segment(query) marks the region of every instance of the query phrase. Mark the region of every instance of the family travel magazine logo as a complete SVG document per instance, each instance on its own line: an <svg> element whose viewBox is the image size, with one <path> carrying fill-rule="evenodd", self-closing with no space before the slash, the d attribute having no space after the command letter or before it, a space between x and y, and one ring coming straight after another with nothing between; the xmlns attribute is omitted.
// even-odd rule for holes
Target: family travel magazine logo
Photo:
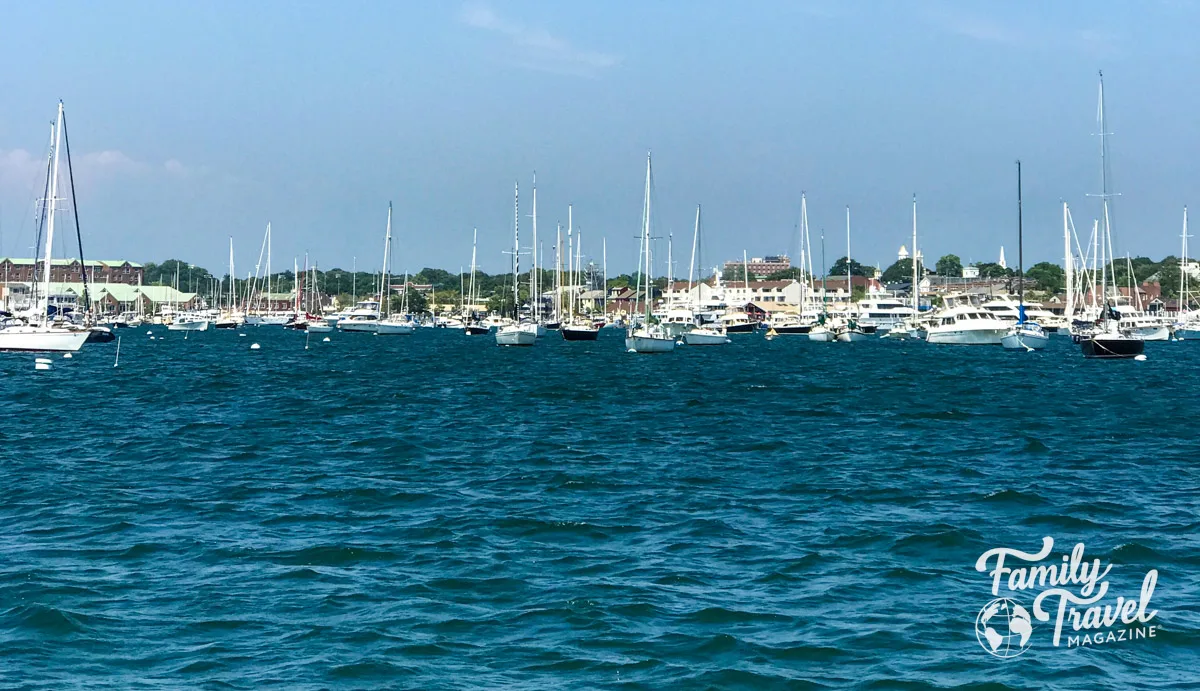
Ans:
<svg viewBox="0 0 1200 691"><path fill-rule="evenodd" d="M1054 621L1052 644L1059 648L1066 628L1066 647L1095 646L1155 636L1162 627L1150 624L1158 612L1148 607L1156 585L1158 572L1152 568L1145 575L1137 597L1109 597L1111 564L1102 565L1099 559L1084 560L1084 543L1077 543L1069 554L1061 554L1061 560L1048 560L1054 545L1053 538L1046 536L1038 553L1033 554L1002 547L985 551L976 562L976 570L991 576L993 598L981 609L976 619L976 634L981 646L989 653L1000 658L1012 658L1024 653L1032 643L1035 622ZM1030 608L1023 605L1034 592Z"/></svg>

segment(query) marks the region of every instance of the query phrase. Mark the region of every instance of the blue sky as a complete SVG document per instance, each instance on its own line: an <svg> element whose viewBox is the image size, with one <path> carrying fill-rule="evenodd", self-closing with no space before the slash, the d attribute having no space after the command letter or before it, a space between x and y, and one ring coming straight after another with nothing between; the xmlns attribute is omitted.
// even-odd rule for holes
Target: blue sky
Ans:
<svg viewBox="0 0 1200 691"><path fill-rule="evenodd" d="M855 258L886 267L909 236L910 195L920 198L921 247L930 258L954 251L966 260L994 261L1001 245L1015 264L1015 158L1024 162L1027 262L1061 259L1060 198L1069 201L1081 230L1095 217L1099 172L1095 119L1097 70L1105 70L1112 151L1115 243L1118 254L1177 255L1182 209L1196 191L1199 47L1187 31L1200 23L1200 8L1193 2L754 1L730 2L223 2L9 3L0 26L0 251L27 256L33 235L32 206L57 98L66 102L88 255L156 261L177 256L223 272L229 235L234 236L240 273L253 264L266 221L272 220L276 268L307 252L323 267L378 268L387 202L394 201L398 269L469 265L472 226L480 227L480 264L494 273L507 265L513 180L521 181L524 215L533 170L539 181L539 229L548 252L554 227L572 202L588 255L599 256L599 237L608 237L610 274L634 268L646 149L654 150L657 232L676 234L677 273L685 273L695 203L705 205L705 262L792 250L801 191L807 191L814 247L825 227L830 260L844 252L844 206L853 207Z"/></svg>

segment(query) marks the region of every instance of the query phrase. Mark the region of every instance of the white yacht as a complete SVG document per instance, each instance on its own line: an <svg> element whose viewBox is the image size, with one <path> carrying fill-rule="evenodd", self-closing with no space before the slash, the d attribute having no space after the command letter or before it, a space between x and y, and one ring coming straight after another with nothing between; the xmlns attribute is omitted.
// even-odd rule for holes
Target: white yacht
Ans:
<svg viewBox="0 0 1200 691"><path fill-rule="evenodd" d="M912 306L897 298L867 298L856 303L857 321L862 327L872 327L881 335L896 329L902 329L905 321L915 315Z"/></svg>
<svg viewBox="0 0 1200 691"><path fill-rule="evenodd" d="M518 324L510 324L499 327L496 331L496 344L503 346L533 346L537 339L537 325L531 322Z"/></svg>
<svg viewBox="0 0 1200 691"><path fill-rule="evenodd" d="M927 327L926 342L937 344L970 345L1000 345L1003 337L1008 332L1008 323L998 318L993 314L968 304L948 309L934 316L934 321Z"/></svg>
<svg viewBox="0 0 1200 691"><path fill-rule="evenodd" d="M683 334L682 338L685 345L719 345L728 344L730 341L723 329L718 325L696 327L689 331Z"/></svg>
<svg viewBox="0 0 1200 691"><path fill-rule="evenodd" d="M342 331L369 332L373 333L377 331L380 315L380 304L377 300L367 299L358 302L354 308L344 313L337 323L337 328Z"/></svg>

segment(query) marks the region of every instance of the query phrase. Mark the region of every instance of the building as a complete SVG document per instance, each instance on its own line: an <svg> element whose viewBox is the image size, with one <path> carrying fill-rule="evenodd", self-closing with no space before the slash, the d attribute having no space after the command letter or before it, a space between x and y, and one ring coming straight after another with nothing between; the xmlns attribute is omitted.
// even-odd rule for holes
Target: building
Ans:
<svg viewBox="0 0 1200 691"><path fill-rule="evenodd" d="M978 279L980 272L977 266L972 265L963 267L962 272L962 279Z"/></svg>
<svg viewBox="0 0 1200 691"><path fill-rule="evenodd" d="M791 268L790 258L786 255L769 255L771 256L751 258L747 261L739 260L725 261L724 266L725 271L731 270L740 272L744 270L755 278L761 278L781 271L785 271Z"/></svg>
<svg viewBox="0 0 1200 691"><path fill-rule="evenodd" d="M168 286L133 286L122 283L98 284L88 283L87 294L95 312L102 314L116 314L129 311L151 314L161 311L162 307L169 306L184 310L204 307L204 301L195 293L182 292ZM51 282L50 287L50 304L58 308L76 308L84 301L84 286L83 282ZM22 310L32 307L35 284L24 282L13 282L5 285L4 305L7 310ZM40 290L40 283L35 286Z"/></svg>
<svg viewBox="0 0 1200 691"><path fill-rule="evenodd" d="M144 277L144 269L141 264L124 260L90 260L81 263L79 259L54 259L51 265L51 281L60 283L83 282L85 266L89 283L118 283L130 285L138 285ZM26 258L6 258L0 258L0 281L7 283L11 281L29 282L40 279L41 266L38 260Z"/></svg>

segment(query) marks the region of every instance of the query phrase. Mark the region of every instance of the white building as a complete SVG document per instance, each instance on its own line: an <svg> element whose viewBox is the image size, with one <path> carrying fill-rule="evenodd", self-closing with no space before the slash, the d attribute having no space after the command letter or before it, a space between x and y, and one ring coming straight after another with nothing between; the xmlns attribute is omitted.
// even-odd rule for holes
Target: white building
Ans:
<svg viewBox="0 0 1200 691"><path fill-rule="evenodd" d="M663 296L667 307L694 305L708 306L722 304L729 306L742 306L749 302L774 303L799 306L802 287L798 280L759 281L750 281L748 285L742 281L724 281L709 279L703 282L693 283L689 294L687 281L677 281L667 287Z"/></svg>

